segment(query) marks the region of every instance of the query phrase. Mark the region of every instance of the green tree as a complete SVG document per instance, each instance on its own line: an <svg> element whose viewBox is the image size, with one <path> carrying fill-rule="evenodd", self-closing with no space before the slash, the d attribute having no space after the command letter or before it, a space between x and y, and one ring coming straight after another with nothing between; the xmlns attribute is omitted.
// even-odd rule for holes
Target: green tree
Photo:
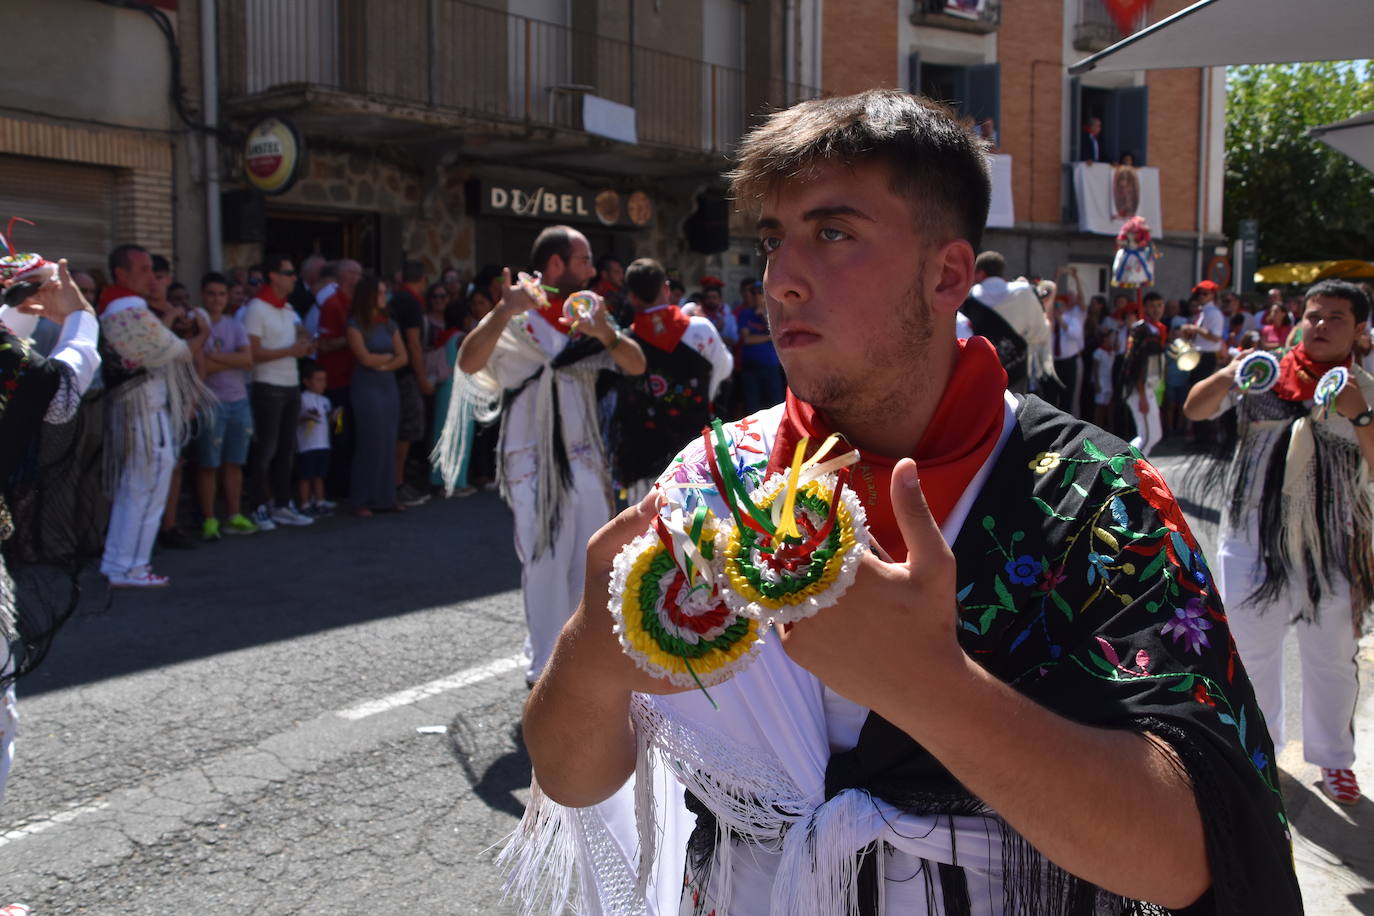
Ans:
<svg viewBox="0 0 1374 916"><path fill-rule="evenodd" d="M1339 152L1306 135L1309 128L1337 121L1374 109L1374 81L1368 61L1232 67L1228 68L1224 231L1234 239L1238 219L1253 218L1260 220L1259 263L1374 257L1374 174Z"/></svg>

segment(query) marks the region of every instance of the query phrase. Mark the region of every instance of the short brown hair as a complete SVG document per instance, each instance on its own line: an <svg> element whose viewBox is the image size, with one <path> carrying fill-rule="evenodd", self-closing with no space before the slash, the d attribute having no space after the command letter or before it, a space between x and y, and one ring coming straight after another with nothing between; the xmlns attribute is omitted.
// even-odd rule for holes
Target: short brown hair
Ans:
<svg viewBox="0 0 1374 916"><path fill-rule="evenodd" d="M625 274L624 284L630 293L641 303L652 306L658 301L666 282L666 272L658 261L648 258L640 258L631 263Z"/></svg>
<svg viewBox="0 0 1374 916"><path fill-rule="evenodd" d="M751 209L789 180L808 180L817 168L831 162L852 166L873 162L885 165L890 171L892 192L911 200L920 231L942 244L961 237L978 250L990 205L991 188L984 142L974 131L971 122L961 122L950 109L928 99L897 90L875 89L854 95L805 101L772 115L741 141L738 167L728 174L735 199Z"/></svg>

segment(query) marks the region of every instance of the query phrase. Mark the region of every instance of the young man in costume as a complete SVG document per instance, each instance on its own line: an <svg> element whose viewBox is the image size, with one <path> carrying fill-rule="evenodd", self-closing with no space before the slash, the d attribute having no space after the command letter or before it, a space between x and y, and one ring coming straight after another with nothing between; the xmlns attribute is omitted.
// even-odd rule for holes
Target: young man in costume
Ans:
<svg viewBox="0 0 1374 916"><path fill-rule="evenodd" d="M1136 434L1130 444L1147 458L1162 437L1160 407L1157 390L1163 378L1165 366L1165 353L1168 347L1168 330L1162 321L1165 305L1163 297L1157 292L1152 291L1144 296L1142 317L1129 328L1122 368L1122 395L1134 419Z"/></svg>
<svg viewBox="0 0 1374 916"><path fill-rule="evenodd" d="M758 209L771 325L790 380L787 403L732 424L720 449L750 483L791 464L798 442L840 432L862 455L851 482L882 552L859 559L856 579L835 605L785 629L769 630L752 664L705 695L647 676L621 652L607 608L607 573L620 547L649 528L658 497L727 513L702 442L685 450L654 494L599 532L589 545L586 594L526 706L524 733L540 789L506 853L514 888L527 892L563 872L547 855L591 840L595 854L576 857L584 895L600 893L603 912L630 912L649 895L683 913L1150 913L1197 904L1199 913L1296 913L1300 905L1271 747L1200 551L1162 478L1122 442L1035 399L1009 396L993 347L981 337L958 343L953 321L969 290L991 191L982 146L947 110L896 90L805 102L771 117L744 140L734 183L737 198ZM633 771L641 799L641 859L617 860L596 843L583 808L614 792ZM630 885L643 895L623 904L600 889Z"/></svg>
<svg viewBox="0 0 1374 916"><path fill-rule="evenodd" d="M634 315L632 333L645 355L647 366L644 375L625 378L618 389L615 417L611 425L610 446L615 479L628 490L631 503L641 499L680 448L697 436L713 415L713 402L733 369L734 360L710 320L686 315L670 301L665 269L656 261L647 258L635 260L624 274L624 284Z"/></svg>
<svg viewBox="0 0 1374 916"><path fill-rule="evenodd" d="M202 347L209 329L200 322L191 341L181 339L151 310L146 297L157 290L151 255L140 246L129 244L118 246L108 257L113 283L103 289L98 306L103 343L110 351L104 360L106 442L104 451L107 476L113 483L111 513L100 570L115 588L166 587L170 579L152 572L149 562L180 450L189 438L196 412L214 407L215 399L199 378L193 359L193 350Z"/></svg>
<svg viewBox="0 0 1374 916"><path fill-rule="evenodd" d="M447 485L457 477L455 457L466 453L466 422L456 422L465 397L481 423L502 417L497 479L515 520L515 546L523 567L523 594L528 631L526 680L533 685L546 664L562 626L575 608L583 589L583 544L613 513L608 466L598 422L595 386L599 372L614 368L631 375L643 374L646 359L638 344L618 329L601 307L574 328L564 317L564 300L572 293L584 289L595 273L590 245L583 234L567 226L552 226L539 233L531 253L531 267L541 273L549 304L541 308L528 290L504 273L501 300L461 342L457 364L466 377L456 385L443 437L436 449Z"/></svg>
<svg viewBox="0 0 1374 916"><path fill-rule="evenodd" d="M1368 481L1374 458L1374 380L1352 360L1352 348L1370 313L1370 303L1358 285L1327 279L1308 289L1300 325L1303 341L1283 355L1277 384L1267 392L1238 394L1236 383L1237 359L1192 389L1185 405L1185 414L1193 420L1210 420L1235 407L1240 435L1227 469L1223 523L1218 546L1219 578L1235 636L1266 718L1281 747L1284 720L1282 643L1290 625L1296 626L1301 656L1304 757L1323 771L1322 789L1337 803L1353 806L1361 794L1352 768L1355 760L1353 721L1358 692L1357 648L1365 615L1374 596L1374 529ZM1346 366L1350 379L1329 410L1313 401L1318 381L1331 367Z"/></svg>
<svg viewBox="0 0 1374 916"><path fill-rule="evenodd" d="M70 605L53 608L50 596L30 591L25 593L26 605L20 608L17 590L8 564L16 552L25 560L30 545L15 545L15 540L41 541L47 532L16 531L16 521L25 526L36 525L41 514L27 499L40 486L61 487L73 481L29 480L26 486L11 488L17 471L45 428L73 423L83 396L102 363L98 351L99 326L92 309L71 279L65 259L55 266L35 255L20 255L25 260L20 270L0 270L6 286L17 280L32 278L37 273L51 277L18 310L47 318L62 328L52 354L45 358L32 349L29 342L0 322L0 541L5 547L5 557L0 559L0 798L3 802L8 774L12 765L17 722L14 680L30 671L42 660L57 630L72 610ZM38 472L58 468L71 472L68 462L45 464ZM85 504L69 508L90 515L99 515L94 506Z"/></svg>

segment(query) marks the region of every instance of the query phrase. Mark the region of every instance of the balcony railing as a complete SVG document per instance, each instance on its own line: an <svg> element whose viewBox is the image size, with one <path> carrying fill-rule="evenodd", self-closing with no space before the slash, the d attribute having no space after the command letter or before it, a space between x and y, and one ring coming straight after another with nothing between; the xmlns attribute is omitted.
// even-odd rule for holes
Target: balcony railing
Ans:
<svg viewBox="0 0 1374 916"><path fill-rule="evenodd" d="M581 96L593 95L635 108L638 142L726 154L744 132L749 111L816 96L816 91L772 78L456 0L229 0L220 4L224 40L222 84L227 98L242 98L285 87L317 86L374 99L506 121L581 129Z"/></svg>
<svg viewBox="0 0 1374 916"><path fill-rule="evenodd" d="M1079 16L1074 27L1074 48L1079 51L1091 53L1103 50L1122 38L1126 34L1131 34L1143 27L1146 23L1146 14L1143 10L1133 23L1130 32L1123 34L1116 21L1108 11L1103 0L1078 0Z"/></svg>
<svg viewBox="0 0 1374 916"><path fill-rule="evenodd" d="M984 34L996 31L1000 25L1002 0L916 0L915 9L910 20L916 25L950 29Z"/></svg>

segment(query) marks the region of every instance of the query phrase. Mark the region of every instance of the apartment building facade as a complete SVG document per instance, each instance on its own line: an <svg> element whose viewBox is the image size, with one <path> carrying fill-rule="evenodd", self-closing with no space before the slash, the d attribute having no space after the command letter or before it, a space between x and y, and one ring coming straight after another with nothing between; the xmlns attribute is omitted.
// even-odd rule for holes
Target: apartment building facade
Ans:
<svg viewBox="0 0 1374 916"><path fill-rule="evenodd" d="M1012 271L1051 278L1059 267L1077 266L1088 293L1106 291L1117 231L1125 219L1112 196L1116 163L1128 152L1135 162L1140 212L1149 220L1162 255L1158 265L1159 286L1168 295L1186 295L1221 245L1221 206L1224 171L1224 72L1220 70L1171 70L1069 77L1067 66L1123 37L1101 0L856 0L847 4L830 0L822 10L821 87L825 93L844 93L874 86L897 86L932 96L982 125L994 144L994 205L984 246L1003 252ZM1090 116L1101 119L1100 163L1084 164L1083 126ZM1137 27L1170 15L1187 4L1184 0L1157 0Z"/></svg>

